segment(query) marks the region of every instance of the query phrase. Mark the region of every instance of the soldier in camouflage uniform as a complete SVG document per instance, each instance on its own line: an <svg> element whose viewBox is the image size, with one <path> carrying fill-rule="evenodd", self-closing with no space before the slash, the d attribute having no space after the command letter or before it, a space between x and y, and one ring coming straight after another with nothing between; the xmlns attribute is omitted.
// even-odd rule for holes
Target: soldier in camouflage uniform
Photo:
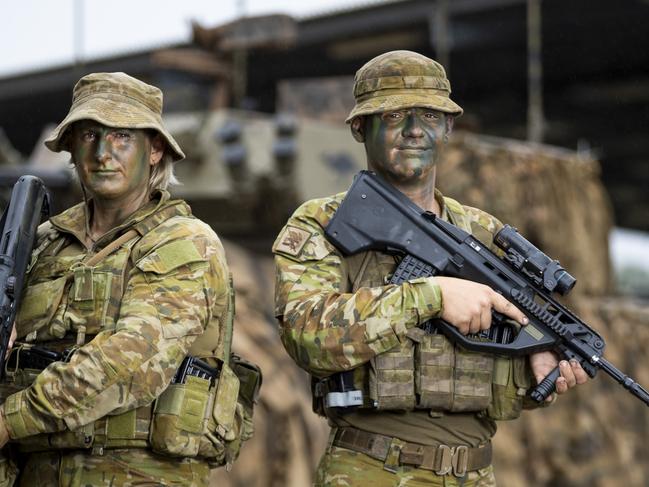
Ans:
<svg viewBox="0 0 649 487"><path fill-rule="evenodd" d="M388 283L398 263L398 256L372 251L344 257L322 234L344 197L345 193L304 203L292 216L273 245L277 270L276 309L282 342L293 359L313 376L314 409L327 417L332 428L329 444L317 471L316 486L494 486L495 482L491 464L491 438L496 430L495 420L514 419L527 404L526 391L555 367L558 359L550 351L516 359L469 352L454 346L443 335L427 334L416 325L440 316L466 334L490 328L492 308L524 326L527 321L524 314L487 286L449 277L420 278L398 285ZM492 246L493 235L502 227L499 221L481 210L464 206L435 189L436 168L456 117L463 110L449 98L450 88L443 66L417 53L395 50L372 59L356 73L354 88L356 104L348 118L354 138L365 145L368 169L373 170L423 208L477 236L483 242ZM579 364L562 361L556 387L558 394L587 379ZM360 395L344 395L347 390L360 391Z"/></svg>
<svg viewBox="0 0 649 487"><path fill-rule="evenodd" d="M162 124L162 91L123 73L96 73L84 77L75 85L71 110L45 143L53 151L69 150L86 200L42 224L15 327L17 337L2 390L0 413L0 447L10 442L0 469L0 485L11 485L19 470L17 483L24 486L207 485L210 467L231 462L241 437L249 433L236 399L239 382L224 361L231 329L232 293L223 247L210 227L193 216L186 202L171 199L166 189L173 178L173 163L184 158L183 152ZM212 380L188 375L185 382L169 385L185 356L193 355L222 370L216 393ZM36 346L67 354L67 360L55 362L43 370L30 361L29 349Z"/></svg>

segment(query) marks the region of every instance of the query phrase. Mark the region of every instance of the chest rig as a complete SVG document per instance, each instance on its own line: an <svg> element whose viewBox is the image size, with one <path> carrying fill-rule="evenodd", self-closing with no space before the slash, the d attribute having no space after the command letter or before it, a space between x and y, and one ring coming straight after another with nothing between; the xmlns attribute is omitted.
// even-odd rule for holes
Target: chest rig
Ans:
<svg viewBox="0 0 649 487"><path fill-rule="evenodd" d="M109 244L95 255L87 256L82 249L74 252L70 237L57 231L51 231L43 244L37 248L34 263L31 268L23 303L17 317L17 332L28 343L59 341L69 344L68 338L77 335L92 337L101 331L113 331L115 327L129 273L133 266L131 255L133 249L143 236L165 221L176 216L189 216L191 210L183 203L178 202L164 207L132 226L130 230Z"/></svg>
<svg viewBox="0 0 649 487"><path fill-rule="evenodd" d="M36 248L22 305L16 321L19 340L27 347L35 345L59 352L80 346L101 332L114 332L119 317L121 302L131 271L135 265L131 254L141 238L162 223L174 217L188 217L192 212L184 202L171 202L133 225L130 230L109 244L97 254L88 258L80 248L78 253L67 235L54 230ZM91 448L100 454L106 448L145 448L151 446L153 405L147 405L121 413L104 417L77 430L31 436L18 441L21 451L35 451L66 448ZM193 344L189 353L212 358L223 346L223 329L232 326L232 291L230 282L230 299L226 316L212 318L204 331ZM18 367L7 375L6 383L1 386L5 397L30 385L41 370ZM158 262L157 266L173 268L182 265L183 252L174 252L173 262ZM202 432L204 420L200 418L200 424L192 427ZM199 382L192 377L190 381Z"/></svg>
<svg viewBox="0 0 649 487"><path fill-rule="evenodd" d="M379 410L429 410L432 416L440 416L447 413L474 412L495 420L512 419L520 415L524 396L530 384L525 358L510 358L468 351L456 346L441 334L431 334L418 327L409 330L406 337L394 348L373 358L365 365L348 372L339 373L321 380L314 380L312 386L315 411L326 416L330 413L341 414L359 408ZM400 257L374 251L368 251L344 258L348 276L340 292L354 292L363 287L383 286L388 284L400 261ZM445 206L450 222L472 234L485 243L492 243L492 234L470 218L460 203L445 197Z"/></svg>

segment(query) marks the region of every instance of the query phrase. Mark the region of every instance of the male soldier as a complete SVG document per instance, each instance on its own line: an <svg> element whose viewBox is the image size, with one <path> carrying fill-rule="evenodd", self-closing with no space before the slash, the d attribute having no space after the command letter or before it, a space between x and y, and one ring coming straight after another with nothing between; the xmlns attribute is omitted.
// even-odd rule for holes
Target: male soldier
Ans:
<svg viewBox="0 0 649 487"><path fill-rule="evenodd" d="M162 122L162 91L123 73L93 73L82 78L74 87L71 111L45 142L52 151L69 151L85 196L83 202L52 218L41 227L15 327L18 340L12 349L0 403L0 448L9 442L20 473L17 481L24 486L182 485L207 486L210 466L231 462L236 452L229 447L239 442L242 412L237 402L238 381L226 364L231 333L232 294L223 247L214 231L193 216L186 202L171 199L166 187L174 181L173 164L185 156ZM186 372L181 379L177 371L188 355L200 358L214 368L220 367L219 392L215 400L213 371L182 368ZM35 346L62 354L62 359L43 369L30 347ZM11 485L15 471L6 460L2 463L3 485ZM214 404L214 416L208 406Z"/></svg>
<svg viewBox="0 0 649 487"><path fill-rule="evenodd" d="M443 335L425 334L416 326L432 318L442 318L466 334L490 328L492 308L524 326L528 321L523 314L500 295L485 285L448 277L420 278L398 285L388 283L399 261L395 256L373 251L345 257L322 234L345 194L306 202L295 212L274 244L277 272L276 309L283 344L296 363L313 375L314 408L327 416L332 427L330 441L317 473L316 486L443 486L495 486L491 462L491 438L496 430L495 420L516 418L520 413L526 390L532 386L531 376L542 380L558 363L552 352L538 353L523 359L494 358L490 355L466 352L452 345ZM436 169L456 117L463 110L449 98L450 86L441 64L411 51L393 51L372 59L356 73L354 87L356 104L348 118L354 138L365 145L368 167L423 208L477 236L483 243L492 245L492 237L503 225L485 212L458 204L435 189ZM324 407L327 396L340 390L345 381L363 393L363 405L355 407ZM588 377L578 364L562 361L555 389L560 394Z"/></svg>

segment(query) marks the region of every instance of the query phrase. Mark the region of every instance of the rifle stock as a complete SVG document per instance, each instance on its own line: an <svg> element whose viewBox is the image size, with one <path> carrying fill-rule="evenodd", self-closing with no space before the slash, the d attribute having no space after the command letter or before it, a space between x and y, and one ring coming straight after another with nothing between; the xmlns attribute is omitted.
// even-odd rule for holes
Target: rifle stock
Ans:
<svg viewBox="0 0 649 487"><path fill-rule="evenodd" d="M396 284L416 277L442 275L465 279L488 285L512 302L528 317L530 323L515 334L503 331L507 325L502 315L495 314L490 335L478 337L462 335L454 326L441 320L421 325L426 329L439 331L464 348L481 352L510 355L527 355L538 351L554 350L563 358L577 360L590 377L594 377L598 369L602 369L636 397L649 406L649 393L603 358L605 343L601 336L552 296L552 292L567 294L576 282L557 262L548 258L516 233L519 242L525 242L518 249L525 248L531 251L529 262L512 247L503 260L470 234L421 209L404 195L373 173L361 170L325 231L327 237L345 256L371 249L405 256L391 281ZM555 390L555 382L559 374L558 366L530 393L534 400L541 402ZM506 230L510 235L513 228L506 226Z"/></svg>

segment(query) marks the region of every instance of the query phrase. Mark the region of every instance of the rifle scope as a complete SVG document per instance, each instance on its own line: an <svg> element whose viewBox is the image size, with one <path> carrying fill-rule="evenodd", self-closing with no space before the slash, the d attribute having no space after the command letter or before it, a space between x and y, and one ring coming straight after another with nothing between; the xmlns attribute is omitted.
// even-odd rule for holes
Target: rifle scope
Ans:
<svg viewBox="0 0 649 487"><path fill-rule="evenodd" d="M572 289L576 283L576 279L565 270L557 260L552 260L526 239L513 227L507 224L494 236L494 243L506 253L505 259L522 272L538 285L543 287L550 292L556 291L562 295L567 295Z"/></svg>

